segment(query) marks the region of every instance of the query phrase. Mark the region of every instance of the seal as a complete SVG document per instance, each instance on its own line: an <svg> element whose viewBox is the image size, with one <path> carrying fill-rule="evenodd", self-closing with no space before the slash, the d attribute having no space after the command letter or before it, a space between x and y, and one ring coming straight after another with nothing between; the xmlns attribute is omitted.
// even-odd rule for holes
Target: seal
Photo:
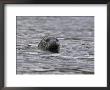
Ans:
<svg viewBox="0 0 110 90"><path fill-rule="evenodd" d="M57 38L50 36L47 36L43 37L43 38L38 45L38 49L39 48L43 50L46 50L54 53L58 53L60 48L58 47L60 47L59 40Z"/></svg>

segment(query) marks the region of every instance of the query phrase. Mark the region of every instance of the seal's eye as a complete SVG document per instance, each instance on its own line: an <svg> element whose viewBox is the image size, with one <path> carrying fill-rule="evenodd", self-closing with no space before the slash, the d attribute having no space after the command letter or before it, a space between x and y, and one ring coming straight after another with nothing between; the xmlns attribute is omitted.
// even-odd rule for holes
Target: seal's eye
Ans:
<svg viewBox="0 0 110 90"><path fill-rule="evenodd" d="M49 37L47 40L46 38L46 42L50 41Z"/></svg>
<svg viewBox="0 0 110 90"><path fill-rule="evenodd" d="M59 41L57 38L56 41Z"/></svg>

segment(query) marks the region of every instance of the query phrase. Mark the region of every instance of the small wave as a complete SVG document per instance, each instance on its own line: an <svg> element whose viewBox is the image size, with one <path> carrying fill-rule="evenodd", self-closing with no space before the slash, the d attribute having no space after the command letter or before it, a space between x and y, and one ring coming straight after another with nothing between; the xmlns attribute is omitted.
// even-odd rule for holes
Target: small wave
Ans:
<svg viewBox="0 0 110 90"><path fill-rule="evenodd" d="M57 38L60 40L64 40L66 38L60 37L62 38Z"/></svg>
<svg viewBox="0 0 110 90"><path fill-rule="evenodd" d="M61 54L49 54L47 55L40 55L43 56L59 56Z"/></svg>
<svg viewBox="0 0 110 90"><path fill-rule="evenodd" d="M38 52L28 52L26 53L33 54L38 54Z"/></svg>
<svg viewBox="0 0 110 90"><path fill-rule="evenodd" d="M68 59L72 59L74 57L70 56L59 56L62 58Z"/></svg>

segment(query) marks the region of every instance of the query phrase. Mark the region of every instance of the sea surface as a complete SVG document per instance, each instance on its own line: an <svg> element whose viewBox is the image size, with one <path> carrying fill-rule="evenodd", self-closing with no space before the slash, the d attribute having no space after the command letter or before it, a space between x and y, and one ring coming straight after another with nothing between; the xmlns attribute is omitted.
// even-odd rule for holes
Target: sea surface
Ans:
<svg viewBox="0 0 110 90"><path fill-rule="evenodd" d="M16 65L16 74L94 74L94 17L92 16L17 16L16 19ZM60 45L60 52L58 53L52 53L48 51L43 51L39 49L38 48L38 43L41 41L42 37L47 36L45 35L50 35L59 39Z"/></svg>

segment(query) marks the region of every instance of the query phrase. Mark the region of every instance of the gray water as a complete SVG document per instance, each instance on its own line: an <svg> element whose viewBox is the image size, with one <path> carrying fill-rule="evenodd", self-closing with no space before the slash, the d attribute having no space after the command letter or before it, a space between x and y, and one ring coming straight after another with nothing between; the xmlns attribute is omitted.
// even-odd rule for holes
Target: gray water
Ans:
<svg viewBox="0 0 110 90"><path fill-rule="evenodd" d="M16 44L16 54L17 52L16 61L16 73L19 74L94 74L94 17L90 16L86 17L88 16L76 17L74 16L17 16L16 19L17 24L16 27L17 31L16 36L17 41ZM52 53L47 51L43 51L37 48L38 44L42 38L43 37L47 35L51 35L59 39L60 45L60 52L58 53Z"/></svg>

